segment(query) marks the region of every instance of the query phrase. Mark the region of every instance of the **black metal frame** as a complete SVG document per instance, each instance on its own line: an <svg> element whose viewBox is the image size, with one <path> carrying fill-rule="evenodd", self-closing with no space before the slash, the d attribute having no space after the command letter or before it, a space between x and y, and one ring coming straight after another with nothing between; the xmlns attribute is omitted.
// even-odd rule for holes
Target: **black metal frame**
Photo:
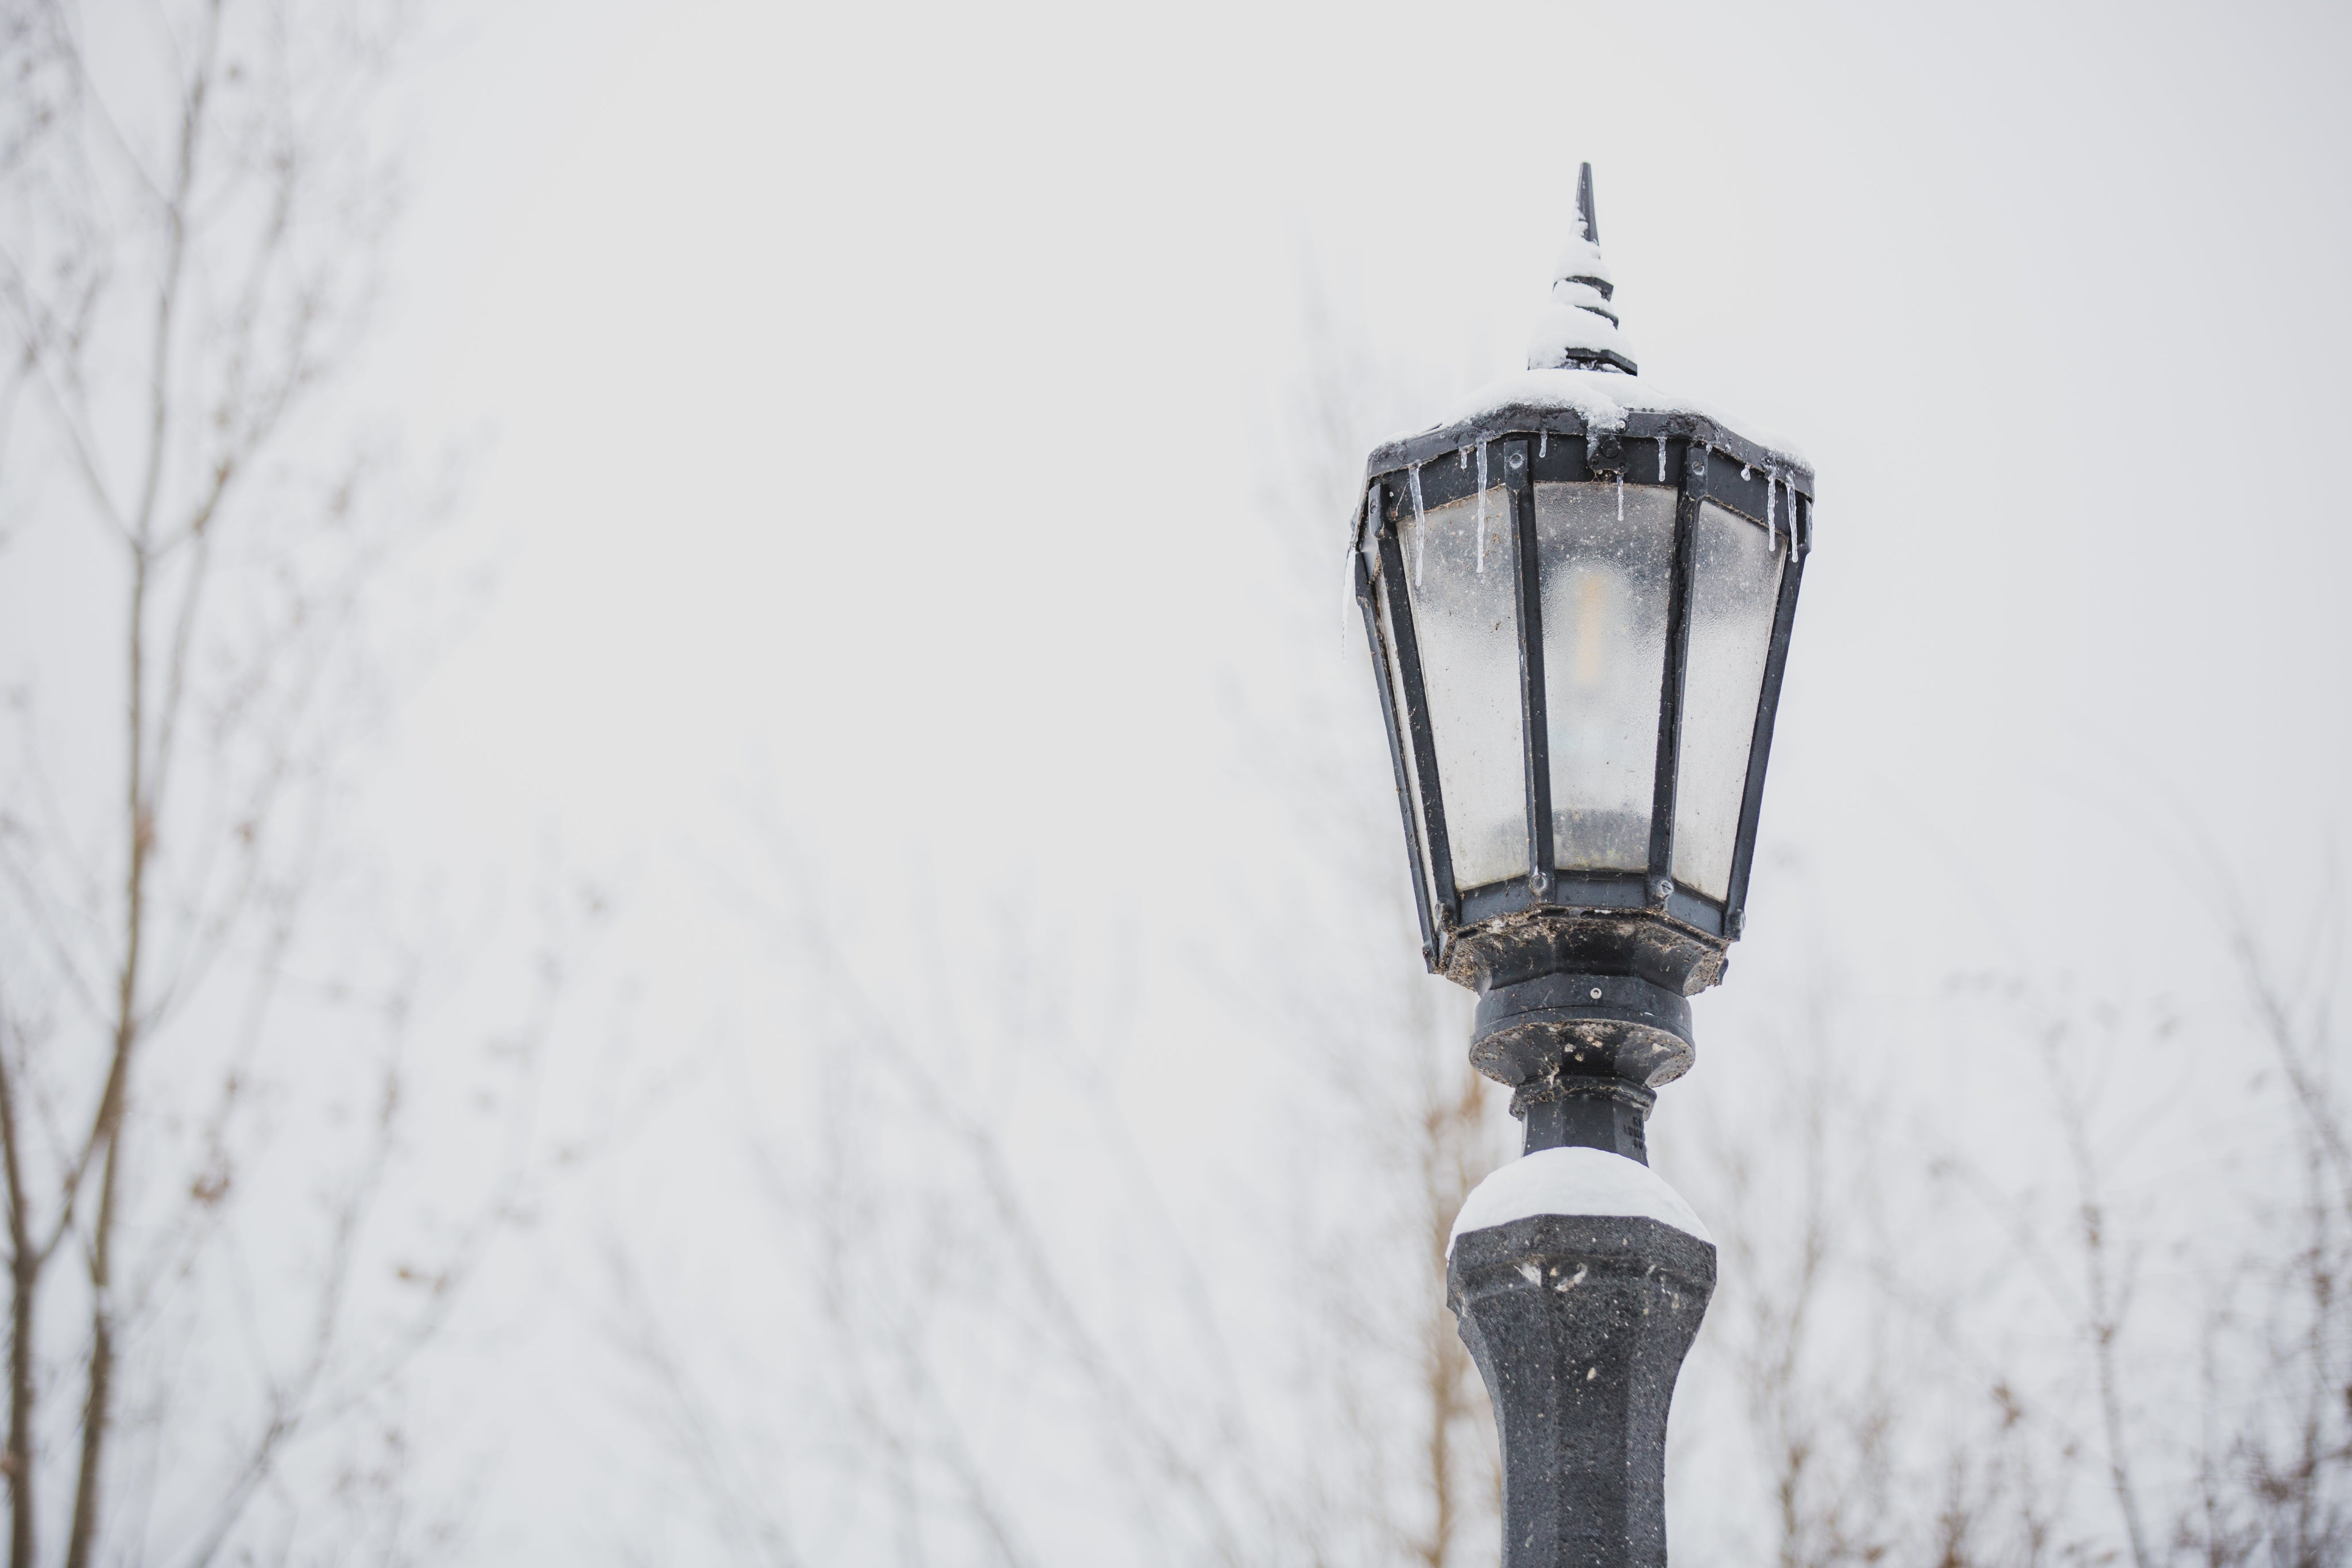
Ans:
<svg viewBox="0 0 2352 1568"><path fill-rule="evenodd" d="M1804 560L1811 549L1813 476L1810 469L1696 413L1630 411L1621 430L1594 429L1571 409L1509 404L1466 422L1390 442L1372 453L1357 534L1353 577L1379 685L1428 967L1446 973L1457 935L1506 916L1544 911L1653 915L1718 947L1741 935L1766 771ZM1674 488L1677 498L1647 871L1641 873L1564 874L1556 870L1535 497L1538 481L1614 480L1628 486ZM1518 646L1528 870L1523 876L1465 890L1455 887L1436 758L1399 528L1413 509L1410 482L1417 473L1423 509L1476 493L1478 475L1466 461L1440 463L1484 444L1499 454L1517 548L1511 551ZM1708 500L1789 540L1758 704L1726 897L1719 904L1676 882L1673 873L1675 821L1699 507ZM1378 596L1383 594L1394 646L1382 632Z"/></svg>

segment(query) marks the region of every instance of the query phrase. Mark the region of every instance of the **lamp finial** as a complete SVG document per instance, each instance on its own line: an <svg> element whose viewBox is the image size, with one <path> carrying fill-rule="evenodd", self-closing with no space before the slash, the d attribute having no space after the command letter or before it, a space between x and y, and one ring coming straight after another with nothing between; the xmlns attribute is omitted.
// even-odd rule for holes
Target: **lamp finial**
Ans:
<svg viewBox="0 0 2352 1568"><path fill-rule="evenodd" d="M1637 373L1637 368L1612 303L1613 287L1599 247L1591 167L1587 162L1580 166L1577 195L1580 234L1564 247L1556 267L1549 303L1539 317L1529 340L1528 369L1534 370L1566 368Z"/></svg>

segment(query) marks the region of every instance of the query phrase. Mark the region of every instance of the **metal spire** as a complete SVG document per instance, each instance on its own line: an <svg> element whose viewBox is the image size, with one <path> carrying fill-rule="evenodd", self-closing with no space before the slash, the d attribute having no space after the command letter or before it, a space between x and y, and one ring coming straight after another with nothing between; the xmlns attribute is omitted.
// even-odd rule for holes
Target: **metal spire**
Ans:
<svg viewBox="0 0 2352 1568"><path fill-rule="evenodd" d="M1551 298L1530 338L1527 364L1530 370L1577 369L1637 373L1637 368L1613 308L1613 286L1599 248L1591 164L1581 164L1576 191L1580 234L1567 245L1555 269Z"/></svg>

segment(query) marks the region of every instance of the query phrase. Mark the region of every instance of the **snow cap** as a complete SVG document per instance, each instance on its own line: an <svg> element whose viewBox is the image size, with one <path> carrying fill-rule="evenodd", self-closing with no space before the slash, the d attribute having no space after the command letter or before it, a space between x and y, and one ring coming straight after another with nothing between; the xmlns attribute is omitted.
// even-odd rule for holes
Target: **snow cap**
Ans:
<svg viewBox="0 0 2352 1568"><path fill-rule="evenodd" d="M1463 1235L1539 1215L1650 1218L1712 1245L1711 1234L1682 1197L1645 1165L1611 1151L1570 1145L1538 1151L1498 1167L1479 1183L1461 1207L1449 1236L1448 1253Z"/></svg>
<svg viewBox="0 0 2352 1568"><path fill-rule="evenodd" d="M1614 287L1599 247L1591 163L1580 166L1578 192L1579 234L1566 245L1555 267L1551 297L1531 332L1527 364L1531 371L1568 368L1612 371L1633 375L1638 371L1612 302Z"/></svg>

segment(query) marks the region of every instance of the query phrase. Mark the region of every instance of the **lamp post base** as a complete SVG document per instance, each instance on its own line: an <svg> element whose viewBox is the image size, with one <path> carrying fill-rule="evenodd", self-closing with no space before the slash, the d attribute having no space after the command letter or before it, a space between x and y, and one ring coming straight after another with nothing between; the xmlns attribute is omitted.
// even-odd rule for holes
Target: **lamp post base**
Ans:
<svg viewBox="0 0 2352 1568"><path fill-rule="evenodd" d="M1664 1466L1667 1413L1678 1372L1698 1328L1716 1281L1716 1248L1677 1227L1646 1217L1536 1214L1457 1235L1448 1262L1449 1303L1486 1386L1497 1420L1503 1465L1505 1568L1665 1568Z"/></svg>

